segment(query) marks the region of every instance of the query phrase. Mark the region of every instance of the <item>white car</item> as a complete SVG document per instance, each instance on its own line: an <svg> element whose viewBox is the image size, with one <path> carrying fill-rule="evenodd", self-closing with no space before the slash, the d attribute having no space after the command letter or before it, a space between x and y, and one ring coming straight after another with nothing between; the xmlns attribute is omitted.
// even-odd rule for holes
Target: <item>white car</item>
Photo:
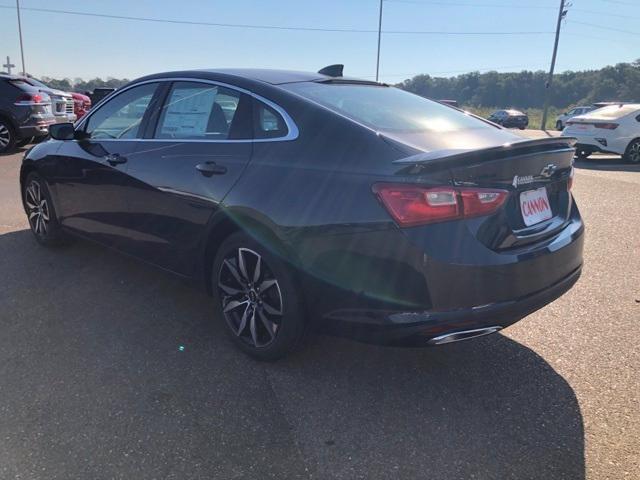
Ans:
<svg viewBox="0 0 640 480"><path fill-rule="evenodd" d="M597 108L593 106L580 106L572 109L558 116L556 120L556 129L560 131L564 129L568 120L576 116L583 115Z"/></svg>
<svg viewBox="0 0 640 480"><path fill-rule="evenodd" d="M576 153L579 158L585 158L595 152L604 152L622 155L625 161L636 164L640 163L640 104L619 104L604 107L580 116L575 117L568 121L566 126L561 135L577 138Z"/></svg>

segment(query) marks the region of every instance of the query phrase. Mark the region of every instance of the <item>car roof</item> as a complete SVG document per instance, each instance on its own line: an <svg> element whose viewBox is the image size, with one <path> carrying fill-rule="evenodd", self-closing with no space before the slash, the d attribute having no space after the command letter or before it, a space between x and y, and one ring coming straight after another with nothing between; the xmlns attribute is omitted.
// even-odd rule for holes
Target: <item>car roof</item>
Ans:
<svg viewBox="0 0 640 480"><path fill-rule="evenodd" d="M223 74L240 77L267 83L274 85L278 85L287 83L304 82L323 80L333 78L322 74L309 72L288 70L239 68L231 69L224 68L220 69L211 69L199 70L206 72Z"/></svg>
<svg viewBox="0 0 640 480"><path fill-rule="evenodd" d="M0 73L0 78L6 80L20 80L24 81L26 80L24 77L16 75L12 75L4 73Z"/></svg>
<svg viewBox="0 0 640 480"><path fill-rule="evenodd" d="M507 112L507 113L515 115L524 115L524 113L518 110L513 109L504 110Z"/></svg>
<svg viewBox="0 0 640 480"><path fill-rule="evenodd" d="M201 69L158 73L139 78L130 83L136 83L143 80L149 80L173 77L189 77L214 80L242 80L246 82L272 85L274 86L292 83L327 81L333 80L333 81L361 83L376 85L384 85L376 82L350 77L334 77L318 73L289 70L265 69L237 68L220 68L216 69Z"/></svg>

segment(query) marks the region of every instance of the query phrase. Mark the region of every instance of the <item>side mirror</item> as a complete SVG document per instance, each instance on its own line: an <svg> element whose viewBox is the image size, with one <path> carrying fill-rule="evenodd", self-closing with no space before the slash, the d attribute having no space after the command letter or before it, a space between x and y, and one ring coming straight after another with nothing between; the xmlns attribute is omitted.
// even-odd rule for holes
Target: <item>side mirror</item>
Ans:
<svg viewBox="0 0 640 480"><path fill-rule="evenodd" d="M54 124L49 126L49 133L52 138L58 140L73 140L75 137L75 131L74 127L72 123L60 123L58 124Z"/></svg>

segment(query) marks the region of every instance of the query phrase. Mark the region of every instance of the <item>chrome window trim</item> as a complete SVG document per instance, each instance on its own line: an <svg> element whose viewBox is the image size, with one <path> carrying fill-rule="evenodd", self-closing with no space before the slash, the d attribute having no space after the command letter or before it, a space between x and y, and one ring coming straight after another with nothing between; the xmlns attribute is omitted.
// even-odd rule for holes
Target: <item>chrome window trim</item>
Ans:
<svg viewBox="0 0 640 480"><path fill-rule="evenodd" d="M269 142L292 141L297 139L299 135L299 130L296 124L287 112L281 107L275 103L255 93L240 87L222 82L206 79L186 77L164 77L135 83L116 91L104 98L87 114L74 126L76 130L83 128L88 120L94 114L107 102L130 89L144 84L181 81L196 83L204 83L224 87L248 95L272 108L283 118L288 130L287 134L281 137L267 138L237 139L166 139L150 138L146 139L142 138L128 139L100 139L101 142L124 141L170 142L173 143L194 142L213 143L264 143Z"/></svg>

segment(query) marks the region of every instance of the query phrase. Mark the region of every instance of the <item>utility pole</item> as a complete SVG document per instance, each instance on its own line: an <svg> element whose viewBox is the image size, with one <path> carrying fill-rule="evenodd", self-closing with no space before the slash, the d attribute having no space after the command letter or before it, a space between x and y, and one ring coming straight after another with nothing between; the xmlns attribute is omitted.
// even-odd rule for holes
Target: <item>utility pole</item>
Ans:
<svg viewBox="0 0 640 480"><path fill-rule="evenodd" d="M26 76L27 74L25 66L24 55L23 43L21 26L20 9L20 5L19 0L16 0L17 15L20 46L22 65L22 73Z"/></svg>
<svg viewBox="0 0 640 480"><path fill-rule="evenodd" d="M382 26L383 6L383 1L385 0L380 0L379 5L379 19L378 38L377 51L376 74L376 83L379 79L380 54L381 46L381 30Z"/></svg>
<svg viewBox="0 0 640 480"><path fill-rule="evenodd" d="M551 89L558 47L561 24L562 20L566 14L565 7L565 0L560 0L560 6L558 15L554 46L549 74L546 84L544 108L543 112L541 129L546 131L546 124L548 111L550 100Z"/></svg>

